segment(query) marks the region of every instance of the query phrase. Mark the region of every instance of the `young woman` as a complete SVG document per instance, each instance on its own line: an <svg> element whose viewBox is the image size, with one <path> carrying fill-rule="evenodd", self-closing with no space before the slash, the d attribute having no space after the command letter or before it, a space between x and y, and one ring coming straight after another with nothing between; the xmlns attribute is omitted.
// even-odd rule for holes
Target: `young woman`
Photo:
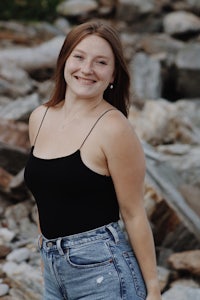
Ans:
<svg viewBox="0 0 200 300"><path fill-rule="evenodd" d="M75 27L66 37L57 61L54 91L49 102L37 108L30 116L30 138L32 149L25 170L25 180L36 200L39 216L39 246L44 267L44 300L78 299L91 300L157 300L161 299L157 277L154 245L152 235L143 204L143 188L145 172L145 160L141 145L132 127L127 119L129 99L129 75L118 36L114 29L107 25L96 22L88 22ZM119 214L123 220L128 239L119 225Z"/></svg>

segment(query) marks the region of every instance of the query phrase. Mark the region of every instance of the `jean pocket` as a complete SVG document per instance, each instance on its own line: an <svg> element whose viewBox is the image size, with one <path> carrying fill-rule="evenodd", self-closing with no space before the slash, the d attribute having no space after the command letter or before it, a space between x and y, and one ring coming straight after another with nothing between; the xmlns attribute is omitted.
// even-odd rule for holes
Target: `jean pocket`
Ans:
<svg viewBox="0 0 200 300"><path fill-rule="evenodd" d="M112 258L110 251L105 242L100 241L98 242L85 244L79 247L72 247L67 250L66 256L67 260L71 266L79 268L86 268L93 267L104 266L111 263L113 261Z"/></svg>
<svg viewBox="0 0 200 300"><path fill-rule="evenodd" d="M129 251L122 254L125 260L128 265L132 275L135 287L136 293L137 295L143 299L147 299L146 298L147 293L146 288L142 274L137 260L133 252L134 251Z"/></svg>

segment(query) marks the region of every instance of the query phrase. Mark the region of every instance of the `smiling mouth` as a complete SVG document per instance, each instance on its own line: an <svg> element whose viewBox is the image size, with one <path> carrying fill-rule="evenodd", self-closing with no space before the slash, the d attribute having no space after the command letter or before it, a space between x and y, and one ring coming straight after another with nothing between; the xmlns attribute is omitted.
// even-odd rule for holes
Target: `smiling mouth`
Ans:
<svg viewBox="0 0 200 300"><path fill-rule="evenodd" d="M82 84L86 85L90 85L96 83L96 81L92 79L84 78L77 76L75 76L76 80L77 80Z"/></svg>

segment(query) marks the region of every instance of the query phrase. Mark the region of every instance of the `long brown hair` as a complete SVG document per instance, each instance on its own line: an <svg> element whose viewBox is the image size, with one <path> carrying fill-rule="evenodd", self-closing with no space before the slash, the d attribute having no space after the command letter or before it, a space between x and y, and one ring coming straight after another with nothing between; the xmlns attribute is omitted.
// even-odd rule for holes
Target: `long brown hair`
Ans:
<svg viewBox="0 0 200 300"><path fill-rule="evenodd" d="M46 104L46 106L54 106L60 102L64 99L67 85L64 76L64 70L66 61L69 56L75 47L86 37L91 34L98 36L104 39L108 42L112 49L115 59L115 78L113 84L113 90L108 86L103 95L104 99L118 109L127 117L128 113L129 105L129 99L130 77L123 53L122 45L120 41L119 37L117 33L110 25L104 24L100 22L96 22L90 21L77 26L70 31L66 37L58 57L57 62L55 73L55 84L52 95L50 99Z"/></svg>

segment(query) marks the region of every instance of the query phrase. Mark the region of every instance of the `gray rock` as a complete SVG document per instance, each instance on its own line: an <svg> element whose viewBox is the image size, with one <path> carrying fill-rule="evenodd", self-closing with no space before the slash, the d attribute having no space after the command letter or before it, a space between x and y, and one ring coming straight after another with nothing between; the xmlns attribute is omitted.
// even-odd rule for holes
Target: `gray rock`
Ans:
<svg viewBox="0 0 200 300"><path fill-rule="evenodd" d="M2 268L2 270L6 273L9 278L9 279L13 284L14 287L17 287L17 290L25 297L23 298L21 299L29 300L37 300L42 299L42 290L43 288L41 271L39 265L37 268L33 267L29 264L23 262L19 264L12 262L5 262L5 263ZM12 293L14 297L15 291L12 292Z"/></svg>
<svg viewBox="0 0 200 300"><path fill-rule="evenodd" d="M26 201L22 203L18 203L14 205L11 205L6 209L5 214L6 221L10 229L12 229L16 234L20 234L21 237L25 238L29 238L37 235L37 229L35 224L33 224L29 218L29 215L33 205L30 201Z"/></svg>
<svg viewBox="0 0 200 300"><path fill-rule="evenodd" d="M199 60L200 54L200 44L198 43L190 43L183 48L179 50L175 63L178 68L180 69L195 70L199 71L200 69L200 58Z"/></svg>
<svg viewBox="0 0 200 300"><path fill-rule="evenodd" d="M0 65L2 65L5 61L16 64L18 67L23 69L29 72L35 70L42 68L51 68L55 67L57 57L64 40L64 36L57 36L39 45L32 47L24 47L9 49L4 49L0 50Z"/></svg>
<svg viewBox="0 0 200 300"><path fill-rule="evenodd" d="M195 300L199 300L200 298L200 288L193 288L182 286L176 286L171 288L162 295L162 299L165 300L170 300L174 299L179 300L186 300L190 299Z"/></svg>
<svg viewBox="0 0 200 300"><path fill-rule="evenodd" d="M54 24L56 27L57 28L64 34L67 35L69 31L71 28L69 21L65 18L63 17L62 19L61 17L57 19L54 23Z"/></svg>
<svg viewBox="0 0 200 300"><path fill-rule="evenodd" d="M96 1L92 0L83 0L85 1L79 0L70 0L62 2L57 6L57 12L62 15L65 16L75 16L86 15L89 13L98 9L98 4Z"/></svg>
<svg viewBox="0 0 200 300"><path fill-rule="evenodd" d="M161 94L162 85L161 78L161 69L160 62L156 59L143 53L140 53L136 54L130 66L133 84L133 92L138 96L143 99L156 99L160 98Z"/></svg>
<svg viewBox="0 0 200 300"><path fill-rule="evenodd" d="M1 243L5 242L9 242L13 240L12 239L15 237L15 233L7 228L0 228L0 239Z"/></svg>
<svg viewBox="0 0 200 300"><path fill-rule="evenodd" d="M7 294L9 290L9 286L6 284L0 283L0 297L1 297Z"/></svg>
<svg viewBox="0 0 200 300"><path fill-rule="evenodd" d="M200 1L198 0L186 0L186 3L191 6L191 7L195 9L199 9L200 7Z"/></svg>
<svg viewBox="0 0 200 300"><path fill-rule="evenodd" d="M15 249L10 253L8 255L6 259L9 261L11 261L15 262L20 263L29 259L30 255L30 250L24 247L24 248Z"/></svg>
<svg viewBox="0 0 200 300"><path fill-rule="evenodd" d="M160 286L161 291L163 291L166 286L167 286L170 274L170 270L169 270L163 267L159 266L158 265L157 271L158 269L158 275Z"/></svg>
<svg viewBox="0 0 200 300"><path fill-rule="evenodd" d="M200 97L200 89L199 85L200 79L200 44L198 43L191 43L179 51L175 60L175 64L178 70L177 75L177 88L178 92L179 92L186 97L194 98L196 97Z"/></svg>
<svg viewBox="0 0 200 300"><path fill-rule="evenodd" d="M1 65L0 68L1 77L0 82L0 88L1 94L15 98L25 95L30 92L33 88L33 82L29 77L27 72L22 69L17 67L14 63L10 63L6 62Z"/></svg>
<svg viewBox="0 0 200 300"><path fill-rule="evenodd" d="M117 10L117 18L120 18L118 19L130 22L139 17L140 15L145 14L151 13L154 11L156 3L155 4L155 0L120 0L118 1Z"/></svg>
<svg viewBox="0 0 200 300"><path fill-rule="evenodd" d="M199 32L200 30L200 18L191 13L182 11L177 11L179 12L174 12L170 13L166 16L165 17L163 23L164 27L164 31L169 34L173 35L178 34L182 34L190 32Z"/></svg>
<svg viewBox="0 0 200 300"><path fill-rule="evenodd" d="M26 119L33 110L40 104L39 99L39 97L37 93L33 93L33 94L27 96L23 98L18 98L14 101L12 101L3 107L2 108L0 112L0 117L7 119L18 120L22 120Z"/></svg>

